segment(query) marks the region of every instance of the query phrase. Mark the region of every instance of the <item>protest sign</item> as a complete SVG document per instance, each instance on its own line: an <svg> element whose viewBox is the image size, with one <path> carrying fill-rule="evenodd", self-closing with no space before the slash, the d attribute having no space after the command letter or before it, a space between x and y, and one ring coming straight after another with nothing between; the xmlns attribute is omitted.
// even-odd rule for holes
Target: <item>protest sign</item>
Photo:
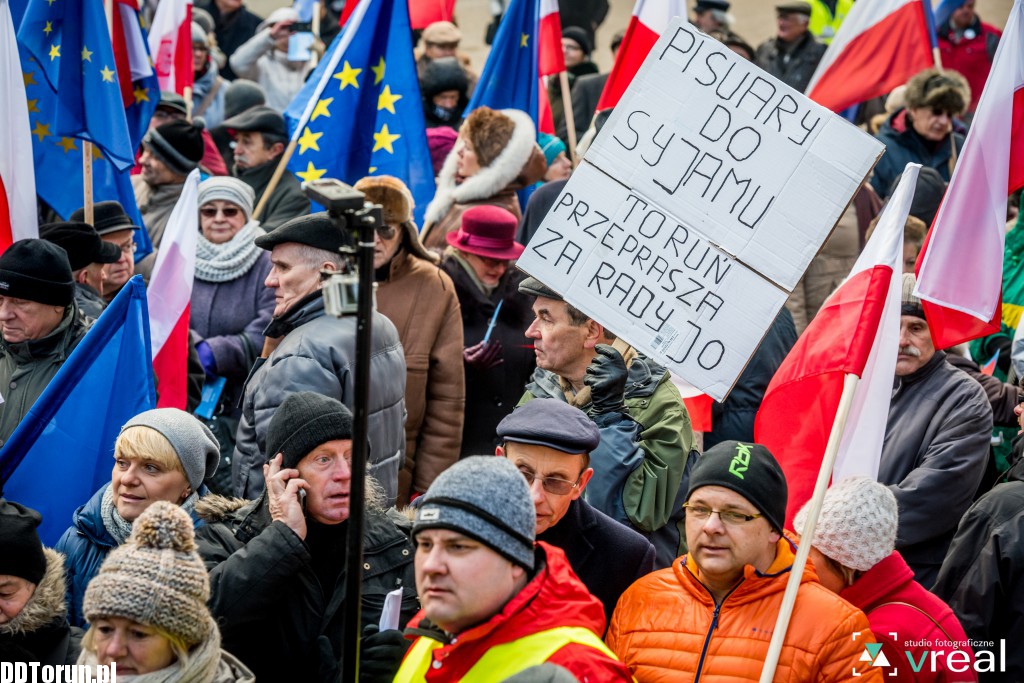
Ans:
<svg viewBox="0 0 1024 683"><path fill-rule="evenodd" d="M677 19L658 41L602 131L529 244L518 266L564 295L565 299L717 400L723 400L776 315L884 149L880 143L745 60L685 22Z"/></svg>

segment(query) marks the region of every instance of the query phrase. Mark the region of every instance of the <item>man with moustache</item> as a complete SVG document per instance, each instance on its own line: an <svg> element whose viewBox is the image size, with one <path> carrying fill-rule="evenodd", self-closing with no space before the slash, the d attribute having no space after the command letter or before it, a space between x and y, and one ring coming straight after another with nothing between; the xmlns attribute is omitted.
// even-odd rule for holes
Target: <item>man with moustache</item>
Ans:
<svg viewBox="0 0 1024 683"><path fill-rule="evenodd" d="M993 421L991 406L982 387L968 375L949 364L943 351L935 349L920 300L912 293L917 279L910 273L903 275L901 327L894 386L877 480L889 486L895 495L899 506L899 526L896 547L913 570L917 581L928 588L932 586L960 520L972 502L986 467Z"/></svg>

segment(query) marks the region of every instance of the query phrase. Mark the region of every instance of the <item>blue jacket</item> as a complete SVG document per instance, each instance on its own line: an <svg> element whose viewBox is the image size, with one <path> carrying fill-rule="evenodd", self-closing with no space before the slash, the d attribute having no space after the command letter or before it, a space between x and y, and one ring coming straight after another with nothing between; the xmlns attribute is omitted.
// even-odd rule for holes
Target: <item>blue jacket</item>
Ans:
<svg viewBox="0 0 1024 683"><path fill-rule="evenodd" d="M934 168L948 184L951 176L952 144L948 137L940 144L928 143L914 131L908 118L906 109L900 109L889 117L875 137L886 145L885 152L875 167L870 183L881 199L888 198L894 180L903 172L907 163L913 162ZM958 155L962 149L965 140L962 134L952 132Z"/></svg>
<svg viewBox="0 0 1024 683"><path fill-rule="evenodd" d="M68 621L73 626L86 627L86 620L82 610L82 603L87 585L97 573L110 551L119 544L107 531L102 520L101 503L104 494L110 483L103 485L86 503L78 508L73 516L73 523L58 542L55 549L65 556L66 599L68 606ZM204 486L200 486L199 497L207 495L209 490ZM193 513L193 518L196 529L203 524Z"/></svg>

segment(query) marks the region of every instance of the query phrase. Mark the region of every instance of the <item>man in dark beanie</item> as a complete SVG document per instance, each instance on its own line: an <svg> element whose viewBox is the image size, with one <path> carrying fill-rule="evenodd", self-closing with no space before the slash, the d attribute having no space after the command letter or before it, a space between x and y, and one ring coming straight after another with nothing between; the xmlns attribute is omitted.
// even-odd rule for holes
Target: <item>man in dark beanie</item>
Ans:
<svg viewBox="0 0 1024 683"><path fill-rule="evenodd" d="M580 681L633 681L600 639L605 623L603 608L572 571L561 549L534 541L535 512L524 477L508 459L474 455L460 461L441 474L423 496L412 528L416 547L416 585L424 609L409 623L407 632L416 637L395 681L437 682L467 680L503 681L533 666L549 662L565 667Z"/></svg>
<svg viewBox="0 0 1024 683"><path fill-rule="evenodd" d="M232 482L236 496L256 499L264 489L263 464L274 452L270 445L269 424L288 396L297 391L313 391L353 406L356 320L351 314L338 319L325 313L322 289L325 279L321 273L340 272L345 266L338 248L354 245L353 236L322 212L293 219L277 229L256 239L256 245L271 252L272 268L264 284L274 290L276 304L271 322L264 333L268 339L262 359L258 360L245 385L232 469ZM370 447L369 473L383 485L388 506L396 501L399 471L404 463L405 439L405 388L406 368L403 350L394 324L375 310L372 325L373 335L369 375L374 378L369 393L368 431Z"/></svg>
<svg viewBox="0 0 1024 683"><path fill-rule="evenodd" d="M0 256L0 397L0 447L5 443L21 420L84 336L91 321L82 315L74 301L75 287L67 254L63 249L44 239L24 239L16 242Z"/></svg>
<svg viewBox="0 0 1024 683"><path fill-rule="evenodd" d="M569 25L562 28L562 48L568 79L570 94L574 91L577 79L585 76L598 74L599 67L591 60L592 44L593 38L581 27ZM548 85L548 96L555 128L564 142L569 145L564 108L564 103L559 79L551 79ZM576 138L579 139L586 130L574 121L576 128Z"/></svg>
<svg viewBox="0 0 1024 683"><path fill-rule="evenodd" d="M64 665L76 663L80 648L81 630L68 626L64 596L64 558L54 550L43 547L36 530L42 519L37 511L0 498L0 663L40 663L44 665Z"/></svg>
<svg viewBox="0 0 1024 683"><path fill-rule="evenodd" d="M273 414L267 432L268 462L261 463L266 486L257 501L206 496L196 508L207 524L197 530L198 549L211 573L211 596L209 605L221 628L223 646L253 670L258 680L338 681L344 637L347 522L351 505L352 414L341 402L316 393L305 391L289 394ZM387 592L403 587L403 625L418 607L413 588L412 546L407 536L384 514L381 488L368 476L364 524L363 625L378 624ZM399 631L364 631L361 660L362 681L391 681L407 645Z"/></svg>
<svg viewBox="0 0 1024 683"><path fill-rule="evenodd" d="M83 222L62 222L40 225L39 230L40 237L64 249L67 253L75 286L75 300L83 314L94 319L98 317L106 307L107 301L103 298L107 264L118 263L122 255L121 249L113 243L102 240L93 226Z"/></svg>
<svg viewBox="0 0 1024 683"><path fill-rule="evenodd" d="M769 450L760 444L724 441L707 450L693 468L684 509L688 554L676 560L670 567L645 576L628 589L617 605L606 641L638 680L672 680L685 674L702 678L758 681L767 653L796 552L796 545L782 533L787 503L787 484L781 467ZM806 564L782 650L777 678L783 680L840 681L854 675L881 682L880 670L860 660L866 644L874 641L864 614L819 584L811 562Z"/></svg>
<svg viewBox="0 0 1024 683"><path fill-rule="evenodd" d="M147 281L154 265L161 240L172 210L181 194L186 176L199 166L204 154L204 144L202 133L204 125L201 119L191 122L180 119L174 119L148 131L141 142L143 150L139 160L141 173L131 178L137 204L153 244L154 252L136 265L136 271L142 274Z"/></svg>

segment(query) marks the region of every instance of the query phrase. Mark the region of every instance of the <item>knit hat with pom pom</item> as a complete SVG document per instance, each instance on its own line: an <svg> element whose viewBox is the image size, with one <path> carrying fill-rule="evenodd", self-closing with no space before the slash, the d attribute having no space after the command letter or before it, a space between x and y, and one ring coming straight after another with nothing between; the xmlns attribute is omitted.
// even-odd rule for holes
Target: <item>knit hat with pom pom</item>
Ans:
<svg viewBox="0 0 1024 683"><path fill-rule="evenodd" d="M210 594L208 574L202 561L197 553L192 520L181 508L164 500L151 505L135 520L129 541L111 552L86 590L83 606L86 619L92 623L98 618L121 617L161 630L180 639L190 648L207 639L215 625L206 604Z"/></svg>

